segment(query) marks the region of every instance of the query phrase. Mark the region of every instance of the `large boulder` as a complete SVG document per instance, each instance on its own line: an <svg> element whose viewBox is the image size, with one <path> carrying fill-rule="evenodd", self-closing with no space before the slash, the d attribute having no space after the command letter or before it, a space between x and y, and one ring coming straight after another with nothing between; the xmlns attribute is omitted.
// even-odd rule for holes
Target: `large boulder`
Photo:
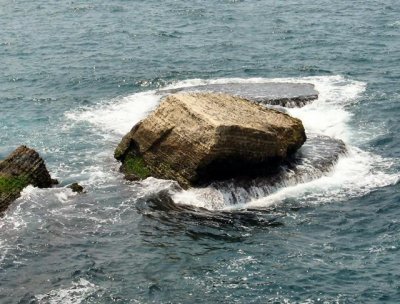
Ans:
<svg viewBox="0 0 400 304"><path fill-rule="evenodd" d="M275 171L286 157L296 151L306 140L305 132L301 121L288 115L262 106L242 98L225 94L207 93L182 93L167 96L156 110L145 119L136 124L129 133L125 135L115 151L115 157L122 162L121 170L125 173L128 179L143 178L150 176L160 178L176 180L184 188L194 185L239 176L257 176L269 174Z"/></svg>
<svg viewBox="0 0 400 304"><path fill-rule="evenodd" d="M51 178L49 173L47 170L43 160L36 151L25 146L20 146L4 160L0 162L0 213L4 212L12 201L18 198L22 189L29 185L32 185L41 188L51 187L56 181Z"/></svg>

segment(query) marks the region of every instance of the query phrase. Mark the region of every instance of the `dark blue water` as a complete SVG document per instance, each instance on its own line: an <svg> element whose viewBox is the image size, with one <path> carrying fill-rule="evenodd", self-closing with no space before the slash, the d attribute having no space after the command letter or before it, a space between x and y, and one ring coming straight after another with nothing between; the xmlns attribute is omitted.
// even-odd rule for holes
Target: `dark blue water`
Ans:
<svg viewBox="0 0 400 304"><path fill-rule="evenodd" d="M22 143L40 151L53 175L62 181L58 189L37 189L28 187L0 221L0 303L400 303L400 162L400 85L400 5L396 0L378 1L242 1L236 0L200 1L33 1L2 1L0 8L0 159ZM112 153L121 136L159 103L155 89L214 83L255 83L272 81L313 83L321 95L317 101L300 109L291 109L289 113L302 119L307 131L343 140L349 150L329 172L318 178L310 176L298 184L288 183L270 193L256 191L236 205L229 205L222 195L208 188L177 192L170 183L151 179L141 184L130 184L122 179ZM76 196L66 186L75 180L85 186L86 194ZM163 189L172 196L173 202L160 195Z"/></svg>

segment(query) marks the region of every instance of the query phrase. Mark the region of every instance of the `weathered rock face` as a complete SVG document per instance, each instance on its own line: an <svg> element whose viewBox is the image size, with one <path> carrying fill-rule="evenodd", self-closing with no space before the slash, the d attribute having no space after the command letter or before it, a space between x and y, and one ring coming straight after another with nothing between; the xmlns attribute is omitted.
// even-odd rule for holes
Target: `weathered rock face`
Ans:
<svg viewBox="0 0 400 304"><path fill-rule="evenodd" d="M122 140L115 152L115 157L122 162L121 170L129 177L135 175L141 178L149 176L177 180L182 187L238 176L256 176L269 174L278 168L282 160L297 150L306 140L305 132L301 121L281 112L269 109L244 99L225 94L205 93L183 93L168 96L152 114L137 124Z"/></svg>
<svg viewBox="0 0 400 304"><path fill-rule="evenodd" d="M4 160L0 162L0 213L5 211L11 202L20 196L22 189L31 184L31 185L42 188L50 187L57 182L51 179L49 172L47 170L43 160L36 151L25 146L20 146Z"/></svg>

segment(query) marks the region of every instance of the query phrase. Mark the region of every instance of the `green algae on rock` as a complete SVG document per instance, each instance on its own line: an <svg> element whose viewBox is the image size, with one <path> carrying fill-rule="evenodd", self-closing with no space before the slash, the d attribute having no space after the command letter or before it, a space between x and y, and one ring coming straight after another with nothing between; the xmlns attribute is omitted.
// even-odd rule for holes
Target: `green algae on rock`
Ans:
<svg viewBox="0 0 400 304"><path fill-rule="evenodd" d="M0 176L0 193L4 193L12 191L15 189L23 189L26 185L28 182L26 178L20 176L16 177L8 176Z"/></svg>
<svg viewBox="0 0 400 304"><path fill-rule="evenodd" d="M194 185L239 176L259 176L273 173L284 159L296 151L306 140L304 128L300 120L283 113L267 108L245 99L227 94L205 93L182 93L167 96L154 112L134 126L130 132L126 134L114 152L114 157L122 162L121 171L128 176L133 174L138 178L153 177L176 180L184 189Z"/></svg>
<svg viewBox="0 0 400 304"><path fill-rule="evenodd" d="M13 201L19 197L21 192L26 186L31 185L42 188L50 187L57 182L51 178L49 173L47 170L43 160L36 151L25 146L20 146L4 160L0 162L0 213L4 212L12 201Z"/></svg>

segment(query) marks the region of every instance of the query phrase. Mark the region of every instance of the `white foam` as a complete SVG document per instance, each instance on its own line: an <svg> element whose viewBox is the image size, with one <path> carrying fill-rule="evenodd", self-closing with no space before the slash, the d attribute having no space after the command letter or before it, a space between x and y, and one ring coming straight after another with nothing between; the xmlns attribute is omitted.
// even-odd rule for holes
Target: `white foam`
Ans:
<svg viewBox="0 0 400 304"><path fill-rule="evenodd" d="M41 190L40 189L40 188L35 187L31 185L28 185L28 186L24 188L21 192L21 198L23 198L27 199L36 192Z"/></svg>
<svg viewBox="0 0 400 304"><path fill-rule="evenodd" d="M394 174L386 173L381 169L389 165L386 159L368 152L352 147L346 156L341 157L334 169L327 175L309 182L283 188L266 197L249 202L245 207L266 207L280 203L287 199L294 199L305 204L346 200L352 198L365 195L378 188L395 184L399 182L400 178L400 174Z"/></svg>
<svg viewBox="0 0 400 304"><path fill-rule="evenodd" d="M319 92L319 96L317 100L302 108L292 108L288 110L289 114L302 120L302 121L307 132L322 134L335 138L340 139L347 143L351 137L352 130L349 129L348 124L351 119L352 114L345 109L345 106L358 101L360 96L365 90L367 84L357 81L347 80L340 76L335 76L331 77L312 77L304 78L304 81L315 84L315 89Z"/></svg>
<svg viewBox="0 0 400 304"><path fill-rule="evenodd" d="M395 21L391 23L388 24L389 27L400 27L400 20L396 20L398 21Z"/></svg>
<svg viewBox="0 0 400 304"><path fill-rule="evenodd" d="M186 191L182 191L174 193L172 197L173 201L178 204L195 206L201 208L206 208L212 210L217 210L222 209L227 207L223 192L211 187L205 188L194 188Z"/></svg>
<svg viewBox="0 0 400 304"><path fill-rule="evenodd" d="M60 289L53 290L45 294L35 295L36 299L41 303L52 304L57 304L61 303L66 304L77 304L81 303L98 289L98 287L85 279L81 278L78 282L73 282L72 286L68 288Z"/></svg>
<svg viewBox="0 0 400 304"><path fill-rule="evenodd" d="M77 195L71 189L58 187L56 188L48 188L42 189L29 185L23 189L20 196L8 209L0 222L0 230L9 231L15 230L16 231L20 231L28 227L29 224L33 221L38 221L36 210L41 209L51 213L56 211L61 208L48 208L49 202L53 203L56 202L60 203L60 207L64 205L68 207L73 206L71 203L71 198ZM0 242L0 251L4 251L8 244ZM2 261L2 258L0 258L0 265ZM57 200L53 200L54 197Z"/></svg>
<svg viewBox="0 0 400 304"><path fill-rule="evenodd" d="M125 135L133 125L146 116L159 102L161 96L155 94L155 91L148 91L150 92L139 93L120 98L117 98L109 102L91 107L83 108L76 111L70 111L65 114L67 118L76 121L86 121L108 132L113 132L117 135Z"/></svg>
<svg viewBox="0 0 400 304"><path fill-rule="evenodd" d="M17 200L23 204L27 201L29 201L29 205L33 208L36 204L39 208L45 206L46 202L41 199L46 196L53 195L61 203L65 203L70 202L71 197L78 195L69 188L58 187L54 188L39 188L29 185L22 190L20 198ZM30 208L23 208L28 210L32 208Z"/></svg>

